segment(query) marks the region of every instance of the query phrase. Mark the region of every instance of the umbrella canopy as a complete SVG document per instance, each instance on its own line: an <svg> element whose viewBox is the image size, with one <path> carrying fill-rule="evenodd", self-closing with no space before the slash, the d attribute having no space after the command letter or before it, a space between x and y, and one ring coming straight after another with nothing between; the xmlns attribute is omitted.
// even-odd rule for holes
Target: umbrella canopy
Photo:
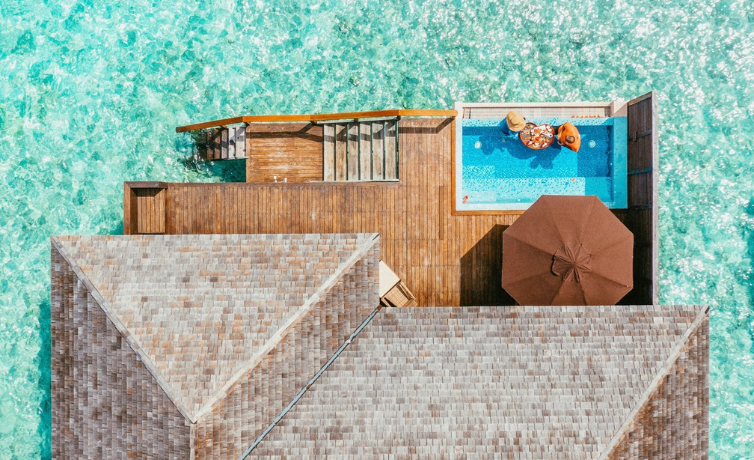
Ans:
<svg viewBox="0 0 754 460"><path fill-rule="evenodd" d="M530 208L503 233L503 287L520 305L611 305L616 303L633 288L633 235L596 196L556 196L546 195L539 198Z"/></svg>

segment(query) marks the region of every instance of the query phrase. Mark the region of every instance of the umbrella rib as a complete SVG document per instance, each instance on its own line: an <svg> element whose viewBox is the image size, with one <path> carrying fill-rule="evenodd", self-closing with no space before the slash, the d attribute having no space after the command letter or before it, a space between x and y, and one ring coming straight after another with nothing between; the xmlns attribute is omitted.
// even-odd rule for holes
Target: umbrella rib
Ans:
<svg viewBox="0 0 754 460"><path fill-rule="evenodd" d="M610 249L621 244L623 244L625 243L625 239L621 239L617 240L612 244L603 248L602 248L597 252L593 253L595 254L598 254L602 252Z"/></svg>
<svg viewBox="0 0 754 460"><path fill-rule="evenodd" d="M621 282L603 275L594 272L590 272L588 275L593 277L597 277L602 278L602 279L615 284L622 287L628 287L623 283Z"/></svg>
<svg viewBox="0 0 754 460"><path fill-rule="evenodd" d="M514 234L510 234L509 233L508 238L514 239L521 243L526 245L550 256L554 255L551 251L543 249L543 248L536 246L532 242L524 240L518 237L518 236Z"/></svg>
<svg viewBox="0 0 754 460"><path fill-rule="evenodd" d="M584 242L584 235L588 228L585 221L584 221L584 225L582 227L579 237L580 241ZM596 205L596 200L592 201L591 202L591 206L589 210L587 215L587 219L590 218L594 211L595 203Z"/></svg>
<svg viewBox="0 0 754 460"><path fill-rule="evenodd" d="M506 282L507 285L508 283L508 287L513 287L516 285L521 282L526 281L532 278L536 278L547 272L543 271L542 271L525 277L511 282Z"/></svg>
<svg viewBox="0 0 754 460"><path fill-rule="evenodd" d="M552 305L555 299L561 292L565 286L566 282L563 282L555 292L555 293L552 297L548 303ZM582 283L576 283L579 284L579 289L580 291L585 304L587 304L587 293L586 291L581 284Z"/></svg>

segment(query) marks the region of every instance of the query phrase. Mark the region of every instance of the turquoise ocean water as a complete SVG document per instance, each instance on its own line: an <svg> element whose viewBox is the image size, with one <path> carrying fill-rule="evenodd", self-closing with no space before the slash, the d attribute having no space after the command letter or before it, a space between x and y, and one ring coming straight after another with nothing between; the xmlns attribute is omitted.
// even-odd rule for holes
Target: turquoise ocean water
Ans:
<svg viewBox="0 0 754 460"><path fill-rule="evenodd" d="M712 306L711 385L711 452L714 459L754 459L754 179L754 4L748 0L646 0L520 1L510 2L389 0L377 1L126 0L121 2L1 0L0 5L0 459L48 457L50 452L49 351L49 237L53 234L99 234L122 233L122 182L127 180L220 181L219 168L184 161L192 152L191 140L174 134L175 125L242 114L317 112L394 108L449 108L454 101L559 101L628 99L655 89L659 94L661 141L661 300L666 303L707 303Z"/></svg>

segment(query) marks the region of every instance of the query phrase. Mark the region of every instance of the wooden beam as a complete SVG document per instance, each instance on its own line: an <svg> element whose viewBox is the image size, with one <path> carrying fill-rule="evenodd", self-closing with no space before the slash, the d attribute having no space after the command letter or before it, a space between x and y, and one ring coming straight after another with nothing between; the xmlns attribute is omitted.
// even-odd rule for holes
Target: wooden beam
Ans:
<svg viewBox="0 0 754 460"><path fill-rule="evenodd" d="M453 118L457 116L457 112L453 110L398 109L392 109L389 110L353 112L321 114L268 115L242 116L222 119L188 125L176 127L176 132L180 133L235 124L246 123L291 122L309 122L348 119L353 119L357 121L362 118L395 117L446 117Z"/></svg>

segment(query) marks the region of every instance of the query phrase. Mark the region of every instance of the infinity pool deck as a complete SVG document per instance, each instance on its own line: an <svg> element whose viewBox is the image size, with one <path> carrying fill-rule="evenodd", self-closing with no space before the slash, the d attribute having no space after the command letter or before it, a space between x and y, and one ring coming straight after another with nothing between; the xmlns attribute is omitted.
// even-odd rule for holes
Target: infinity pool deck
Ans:
<svg viewBox="0 0 754 460"><path fill-rule="evenodd" d="M399 181L385 182L274 182L200 184L144 182L128 182L124 188L124 234L145 234L379 233L382 260L405 282L421 306L488 305L510 305L515 301L501 288L502 232L516 220L519 214L493 212L468 214L453 210L453 182L455 123L454 118L404 118L399 121ZM622 301L627 304L657 304L657 201L656 197L657 141L652 93L628 102L628 209L612 211L635 235L634 264L634 289ZM321 130L309 130L307 123L288 123L286 132L305 132L308 140L315 141ZM269 126L270 132L281 131L279 125L254 125L257 132L264 126ZM278 152L285 147L284 143L275 143ZM296 156L296 149L285 152L290 156ZM286 133L285 138L298 140Z"/></svg>

